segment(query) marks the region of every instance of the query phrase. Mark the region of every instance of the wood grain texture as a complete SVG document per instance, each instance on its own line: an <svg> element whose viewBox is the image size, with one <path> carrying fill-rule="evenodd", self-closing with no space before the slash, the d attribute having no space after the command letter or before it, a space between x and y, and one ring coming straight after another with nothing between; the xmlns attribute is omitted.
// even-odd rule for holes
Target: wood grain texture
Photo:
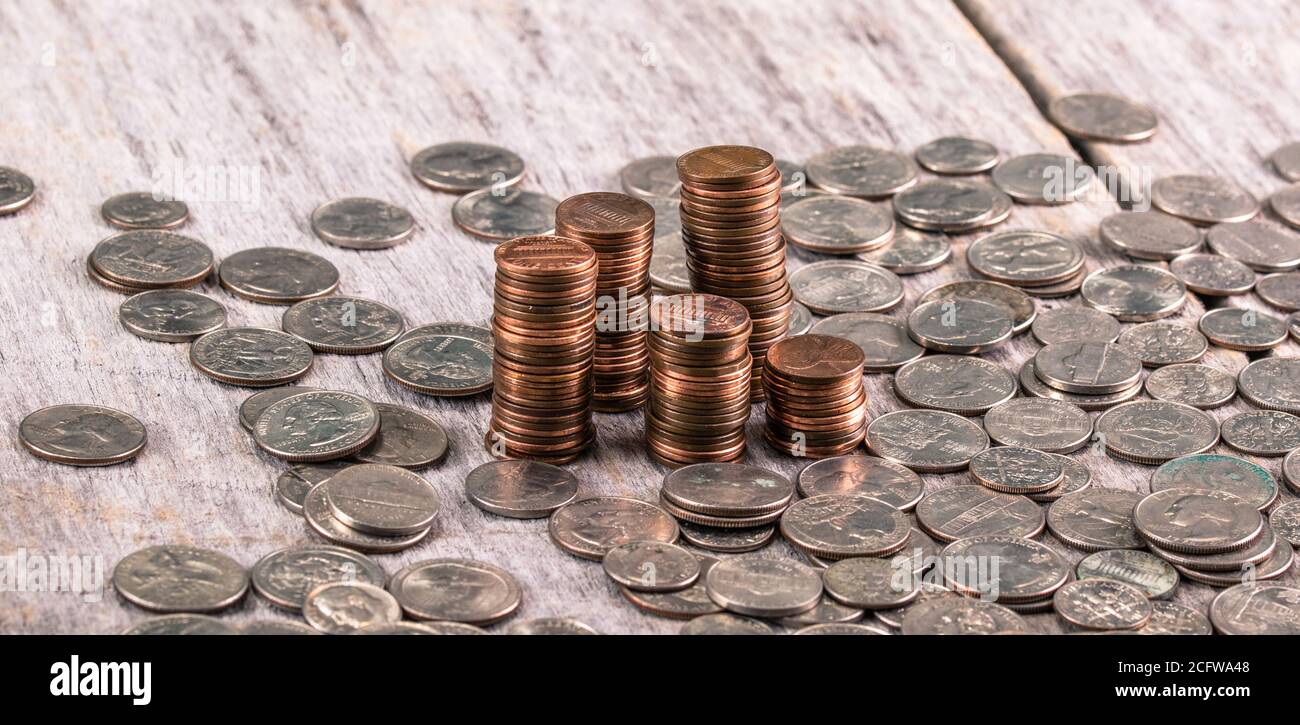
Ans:
<svg viewBox="0 0 1300 725"><path fill-rule="evenodd" d="M1047 150L1070 153L1071 144L1042 117L1018 80L954 5L941 0L871 2L461 2L193 3L164 12L144 2L0 7L0 39L20 68L0 79L9 114L0 142L0 163L27 171L39 183L38 201L17 216L0 218L0 301L10 313L0 325L1 397L8 434L0 452L0 554L96 556L108 567L136 548L168 541L223 550L248 566L273 549L313 540L302 521L275 501L271 484L284 464L259 453L236 421L236 407L252 391L216 384L189 368L186 346L148 342L122 331L115 316L121 298L85 278L84 256L109 230L98 217L98 204L113 193L151 188L160 174L230 171L258 179L248 203L223 202L229 185L202 184L190 204L195 218L185 230L224 255L270 243L311 250L333 261L342 271L341 292L381 300L403 311L412 325L441 319L483 322L490 313L492 245L459 233L449 218L453 197L430 192L409 177L405 160L427 144L457 139L496 142L518 151L530 165L524 185L557 196L617 187L616 171L633 158L717 143L753 143L796 161L836 144L869 143L908 151L940 135L965 134L987 139L1008 155ZM446 556L473 557L505 567L520 579L526 599L518 617L575 616L609 633L672 633L680 624L643 614L624 602L596 565L559 552L548 540L544 522L519 522L481 513L461 494L465 472L488 459L481 446L489 402L423 398L385 381L378 356L321 356L302 384L343 389L426 411L446 426L454 446L446 462L424 472L443 497L444 509L431 539L404 553L377 557L389 574L411 561ZM135 462L103 469L73 469L33 459L16 444L17 421L28 411L58 402L94 402L130 411L147 423L151 444ZM329 247L312 237L306 220L318 203L345 195L373 195L410 208L420 226L412 240L390 251L363 253ZM643 453L643 421L634 415L599 415L600 447L571 467L587 495L616 494L654 500L664 471ZM67 593L0 593L0 632L113 632L147 615L107 594L98 603ZM1092 269L1121 261L1096 242L1096 222L1119 208L1108 195L1059 208L1018 207L1002 227L1056 230L1088 245ZM1091 448L1078 454L1100 485L1146 491L1150 468L1115 461ZM210 283L201 288L228 306L231 323L277 326L282 309L237 300ZM963 235L950 265L908 279L903 316L924 289L966 276ZM751 417L751 462L793 475L802 465L761 442L762 406ZM867 376L872 416L899 408L887 376ZM1024 335L988 357L1014 371L1038 347ZM281 615L252 595L225 616L234 622ZM1203 609L1214 591L1186 584L1177 597ZM924 477L930 490L970 479L963 473ZM1219 351L1211 362L1235 370L1245 356ZM1050 614L1030 617L1043 632L1060 629ZM1180 319L1194 321L1203 308L1192 299ZM795 556L783 542L764 555ZM794 252L791 268L815 258Z"/></svg>

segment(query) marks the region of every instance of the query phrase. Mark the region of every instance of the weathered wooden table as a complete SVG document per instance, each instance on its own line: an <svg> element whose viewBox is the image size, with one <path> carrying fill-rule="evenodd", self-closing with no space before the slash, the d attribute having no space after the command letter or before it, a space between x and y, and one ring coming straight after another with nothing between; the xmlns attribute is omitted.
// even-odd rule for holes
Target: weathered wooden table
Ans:
<svg viewBox="0 0 1300 725"><path fill-rule="evenodd" d="M1300 137L1299 9L1288 3L1061 3L943 0L864 2L331 2L327 3L93 3L0 5L0 42L13 62L0 80L0 163L27 171L39 183L38 201L17 216L1 218L0 403L7 431L0 453L0 557L27 562L28 573L3 580L0 632L113 632L146 616L103 587L117 559L144 545L181 541L225 551L247 566L275 548L313 540L302 520L276 502L271 485L284 464L259 453L236 421L236 408L250 390L220 385L190 369L186 346L149 342L122 331L115 314L122 297L95 285L84 275L85 254L109 232L97 209L110 194L165 186L183 190L195 217L184 231L206 241L219 257L262 244L305 248L332 260L342 271L341 291L394 304L414 324L440 320L485 321L490 311L492 245L464 235L450 221L451 196L432 193L409 176L405 161L423 145L457 139L496 142L520 152L530 166L524 185L556 196L617 187L617 169L634 158L716 143L752 143L796 161L836 144L867 143L908 150L941 135L965 134L993 141L1004 154L1077 151L1038 110L1056 94L1080 90L1117 91L1154 107L1162 128L1151 142L1132 146L1079 144L1084 159L1148 178L1185 171L1223 174L1263 197L1282 184L1263 160L1273 148ZM348 390L421 409L441 421L452 437L452 454L425 474L445 500L434 535L413 550L377 558L390 574L410 561L447 556L471 557L501 565L520 578L526 599L518 617L575 616L609 633L672 633L680 624L643 614L625 602L596 565L556 550L541 523L484 515L461 494L464 474L488 458L482 447L489 402L425 398L386 381L378 357L320 356L304 384ZM27 411L59 402L92 402L127 410L146 422L151 442L137 461L101 469L76 469L35 460L16 444L17 422ZM314 239L306 219L319 203L345 195L375 195L411 209L420 226L414 239L389 251L351 253ZM587 495L614 494L653 500L664 472L643 451L641 418L600 414L600 448L571 467ZM1087 245L1093 269L1122 261L1097 241L1097 221L1120 208L1111 195L1099 194L1061 208L1017 207L1004 229L1033 228L1061 232ZM91 593L16 591L46 586L31 571L60 557L89 557ZM1091 447L1074 455L1091 467L1097 485L1145 491L1151 468L1115 461ZM921 292L946 280L970 277L962 257L969 237L957 236L953 262L908 280L903 316ZM231 324L278 325L282 308L245 303L209 283L202 288L228 306ZM802 465L761 442L762 406L752 416L750 461L793 475ZM867 376L873 415L900 408L886 376ZM1013 370L1038 346L1023 336L986 357ZM237 622L282 615L252 595L225 617ZM1204 611L1216 590L1184 582L1175 598ZM1205 362L1234 372L1249 360L1242 354L1216 349ZM968 480L961 474L925 476L929 490ZM1192 298L1178 319L1194 323L1204 305ZM1053 615L1033 615L1036 629L1060 631ZM1252 294L1228 302L1267 310ZM779 541L765 555L795 556ZM1236 402L1214 413L1220 418L1244 408ZM1077 298L1042 302L1039 308L1078 303ZM1044 537L1074 561L1082 555ZM791 267L814 260L794 251ZM1296 355L1291 342L1274 354Z"/></svg>

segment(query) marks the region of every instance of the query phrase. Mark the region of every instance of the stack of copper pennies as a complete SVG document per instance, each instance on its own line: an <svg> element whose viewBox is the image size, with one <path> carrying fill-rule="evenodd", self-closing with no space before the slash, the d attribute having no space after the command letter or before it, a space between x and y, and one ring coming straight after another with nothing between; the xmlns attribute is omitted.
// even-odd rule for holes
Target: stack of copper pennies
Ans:
<svg viewBox="0 0 1300 725"><path fill-rule="evenodd" d="M651 392L645 415L649 451L655 459L672 468L692 463L732 461L742 456L746 447L745 426L749 416L752 358L747 346L752 324L744 306L722 297L705 294L689 294L664 297L651 304L649 343Z"/></svg>
<svg viewBox="0 0 1300 725"><path fill-rule="evenodd" d="M749 344L754 366L751 382L751 398L762 399L761 370L769 348L786 334L793 297L785 272L785 242L780 229L780 201L781 177L771 153L747 146L713 146L690 151L676 160L681 187L680 217L690 279L693 290L723 296L745 305L754 324Z"/></svg>
<svg viewBox="0 0 1300 725"><path fill-rule="evenodd" d="M594 191L571 197L559 204L556 211L556 231L558 235L584 242L595 250L600 261L596 293L597 303L593 409L604 412L623 412L642 407L648 396L648 355L645 333L650 284L649 270L654 239L655 211L648 203L624 194Z"/></svg>
<svg viewBox="0 0 1300 725"><path fill-rule="evenodd" d="M770 349L762 380L766 393L766 438L773 446L799 457L822 458L850 453L862 442L865 433L867 396L862 381L864 358L861 348L851 341L826 335L807 334L782 340Z"/></svg>
<svg viewBox="0 0 1300 725"><path fill-rule="evenodd" d="M492 329L494 342L492 416L486 442L489 452L497 458L527 458L552 463L565 463L576 459L595 438L591 415L595 306L598 264L595 250L581 242L557 236L527 236L508 241L495 250L496 269Z"/></svg>

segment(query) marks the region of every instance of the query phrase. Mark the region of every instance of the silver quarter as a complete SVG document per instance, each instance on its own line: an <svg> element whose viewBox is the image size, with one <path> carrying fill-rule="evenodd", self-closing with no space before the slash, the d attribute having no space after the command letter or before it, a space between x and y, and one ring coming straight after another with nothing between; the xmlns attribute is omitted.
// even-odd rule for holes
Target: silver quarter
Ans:
<svg viewBox="0 0 1300 725"><path fill-rule="evenodd" d="M1239 550L1247 547L1260 533L1264 525L1262 516L1252 504L1230 493L1202 488L1173 488L1154 492L1141 500L1133 510L1134 522L1142 536L1153 545L1173 551L1197 554L1211 554Z"/></svg>
<svg viewBox="0 0 1300 725"><path fill-rule="evenodd" d="M924 484L917 474L900 464L873 456L845 455L818 460L805 467L798 475L798 489L801 496L808 497L832 494L839 495L855 494L869 496L904 511L912 510L924 495Z"/></svg>
<svg viewBox="0 0 1300 725"><path fill-rule="evenodd" d="M999 155L997 148L991 144L981 140L963 137L941 137L918 148L914 154L919 165L932 173L954 175L966 175L982 173L998 165Z"/></svg>
<svg viewBox="0 0 1300 725"><path fill-rule="evenodd" d="M1204 614L1186 606L1167 601L1152 601L1153 610L1152 617L1136 633L1143 635L1212 635L1212 627L1210 621Z"/></svg>
<svg viewBox="0 0 1300 725"><path fill-rule="evenodd" d="M1143 265L1120 265L1093 272L1085 279L1080 290L1084 303L1094 308L1108 313L1125 322L1144 322L1169 316L1177 312L1184 304L1187 293L1185 285L1171 273L1155 267Z"/></svg>
<svg viewBox="0 0 1300 725"><path fill-rule="evenodd" d="M1278 539L1274 551L1263 563L1231 572L1208 572L1175 565L1182 575L1189 580L1215 587L1228 587L1247 582L1277 579L1290 571L1295 559L1294 549L1286 540Z"/></svg>
<svg viewBox="0 0 1300 725"><path fill-rule="evenodd" d="M1037 341L1044 345L1063 342L1113 342L1120 335L1121 327L1118 321L1109 314L1088 307L1068 306L1045 311L1038 316L1031 327L1032 334Z"/></svg>
<svg viewBox="0 0 1300 725"><path fill-rule="evenodd" d="M311 217L311 227L316 236L327 243L344 248L363 250L387 249L407 240L413 234L415 227L414 217L406 210L378 199L356 197L340 199L323 204L314 211Z"/></svg>
<svg viewBox="0 0 1300 725"><path fill-rule="evenodd" d="M754 466L732 463L700 463L682 467L670 472L663 481L661 495L675 505L688 510L707 515L744 517L760 515L785 509L794 497L795 486L782 475Z"/></svg>
<svg viewBox="0 0 1300 725"><path fill-rule="evenodd" d="M115 590L125 599L142 608L163 613L179 612L204 613L222 610L238 602L250 586L248 576L238 562L219 552L187 545L168 544L144 548L122 558L113 569L112 582Z"/></svg>
<svg viewBox="0 0 1300 725"><path fill-rule="evenodd" d="M835 562L822 574L826 593L835 600L847 606L873 610L898 608L916 599L920 592L912 578L898 576L897 570L891 560L871 557L856 557Z"/></svg>
<svg viewBox="0 0 1300 725"><path fill-rule="evenodd" d="M1042 508L1026 497L999 493L978 485L960 485L941 489L926 496L918 505L916 511L918 523L924 531L940 541L950 542L975 536L999 535L1035 537L1045 529L1045 518Z"/></svg>
<svg viewBox="0 0 1300 725"><path fill-rule="evenodd" d="M949 237L945 234L918 230L905 227L897 230L891 242L880 250L859 254L858 259L880 266L897 274L915 274L933 270L948 262L952 255L952 246Z"/></svg>
<svg viewBox="0 0 1300 725"><path fill-rule="evenodd" d="M1018 334L1030 328L1037 315L1037 308L1035 302L1021 290L1011 286L997 282L982 280L961 280L940 285L929 290L916 301L917 306L931 301L964 298L998 304L1007 308L1013 321L1013 334Z"/></svg>
<svg viewBox="0 0 1300 725"><path fill-rule="evenodd" d="M485 626L505 619L517 610L522 600L522 591L516 579L508 572L492 564L466 559L446 558L418 562L408 565L393 576L387 587L405 613L413 619L457 622Z"/></svg>
<svg viewBox="0 0 1300 725"><path fill-rule="evenodd" d="M336 267L326 259L306 251L275 247L261 247L240 251L224 259L219 267L218 276L221 285L235 295L255 302L289 305L305 300L330 294L338 288L339 273Z"/></svg>
<svg viewBox="0 0 1300 725"><path fill-rule="evenodd" d="M35 195L35 185L31 178L16 169L0 166L0 216L11 214L15 213L30 204Z"/></svg>
<svg viewBox="0 0 1300 725"><path fill-rule="evenodd" d="M160 198L149 192L130 192L110 197L101 205L101 214L106 222L113 226L123 229L171 229L181 226L189 220L189 207L181 200Z"/></svg>
<svg viewBox="0 0 1300 725"><path fill-rule="evenodd" d="M791 244L814 251L830 254L852 254L877 249L889 243L895 232L894 218L887 206L851 197L832 195L804 198L781 212L781 227L785 237Z"/></svg>
<svg viewBox="0 0 1300 725"><path fill-rule="evenodd" d="M1237 384L1241 396L1258 407L1266 409L1279 410L1300 415L1300 359L1277 357L1270 357L1250 363L1238 373Z"/></svg>
<svg viewBox="0 0 1300 725"><path fill-rule="evenodd" d="M1169 262L1169 270L1184 283L1187 289L1202 295L1220 297L1241 294L1249 291L1254 286L1256 279L1254 271L1242 262L1216 254L1193 253L1180 256Z"/></svg>
<svg viewBox="0 0 1300 725"><path fill-rule="evenodd" d="M1129 143L1144 140L1155 134L1158 124L1156 115L1150 108L1126 98L1112 94L1087 92L1055 97L1049 105L1048 112L1054 124L1072 138L1117 143Z"/></svg>
<svg viewBox="0 0 1300 725"><path fill-rule="evenodd" d="M796 299L815 313L828 314L855 312L884 312L896 306L903 300L903 285L898 276L883 268L856 260L830 260L802 266L790 275L789 282Z"/></svg>
<svg viewBox="0 0 1300 725"><path fill-rule="evenodd" d="M722 553L742 553L761 549L773 540L777 528L773 525L744 528L719 528L678 520L682 538L692 545L705 550Z"/></svg>
<svg viewBox="0 0 1300 725"><path fill-rule="evenodd" d="M1022 365L1018 377L1022 389L1028 396L1058 400L1071 403L1086 411L1104 410L1135 397L1142 389L1142 384L1136 384L1128 389L1105 395L1077 394L1058 390L1047 385L1038 377L1031 358Z"/></svg>
<svg viewBox="0 0 1300 725"><path fill-rule="evenodd" d="M1180 571L1192 571L1201 574L1220 576L1241 575L1244 571L1255 570L1259 573L1258 569L1273 556L1277 548L1279 540L1272 528L1266 525L1256 537L1245 547L1237 550L1212 554L1197 554L1167 549L1155 544L1149 544L1150 549L1157 555L1166 560L1176 567L1181 567ZM1202 580L1192 577L1195 582Z"/></svg>
<svg viewBox="0 0 1300 725"><path fill-rule="evenodd" d="M364 533L386 536L400 536L413 534L429 529L441 507L440 499L435 489L425 479L403 468L380 464L359 464L340 471L321 484L331 514L343 524Z"/></svg>
<svg viewBox="0 0 1300 725"><path fill-rule="evenodd" d="M281 459L296 462L311 462L343 458L365 447L375 438L379 429L379 413L374 404L358 395L339 391L322 390L290 396L267 407L259 417L252 432L255 441L262 450Z"/></svg>
<svg viewBox="0 0 1300 725"><path fill-rule="evenodd" d="M1079 449L1091 439L1093 430L1091 417L1079 407L1066 402L1040 398L1013 398L995 406L985 414L983 421L986 432L993 441L1003 446L1018 446L1053 453L1068 453Z"/></svg>
<svg viewBox="0 0 1300 725"><path fill-rule="evenodd" d="M142 338L164 342L186 342L223 327L226 321L226 310L220 303L203 294L181 289L157 289L139 293L127 298L119 308L119 320L125 329Z"/></svg>
<svg viewBox="0 0 1300 725"><path fill-rule="evenodd" d="M387 348L383 356L382 369L387 377L402 386L428 395L456 397L476 394L492 388L493 345L465 335L447 334L404 338Z"/></svg>
<svg viewBox="0 0 1300 725"><path fill-rule="evenodd" d="M955 591L970 596L993 600L1005 605L1035 602L1049 597L1070 578L1070 568L1065 559L1048 546L1024 537L1005 535L982 535L963 538L946 546L942 553L945 583ZM999 561L996 571L991 565L985 572L973 571L970 562Z"/></svg>
<svg viewBox="0 0 1300 725"><path fill-rule="evenodd" d="M1156 466L1174 458L1203 452L1213 447L1219 440L1218 422L1204 411L1183 404L1161 401L1132 401L1109 409L1096 420L1095 429L1101 435L1107 452L1124 460Z"/></svg>
<svg viewBox="0 0 1300 725"><path fill-rule="evenodd" d="M1002 367L991 362L978 358L954 355L934 355L925 357L905 365L895 373L893 381L894 390L899 399L914 407L936 409L968 416L980 415L1015 396L1018 389L1016 378Z"/></svg>
<svg viewBox="0 0 1300 725"><path fill-rule="evenodd" d="M633 541L612 548L603 556L602 565L605 572L616 584L631 590L659 592L683 590L691 586L699 579L701 571L698 560L687 550L677 545L660 542Z"/></svg>
<svg viewBox="0 0 1300 725"><path fill-rule="evenodd" d="M1272 584L1241 584L1225 590L1216 597L1210 608L1210 617L1216 632L1236 635L1253 634L1292 635L1300 634L1300 589Z"/></svg>
<svg viewBox="0 0 1300 725"><path fill-rule="evenodd" d="M304 501L310 490L344 468L353 464L349 462L328 462L312 464L297 464L284 471L276 478L276 496L285 507L298 514L302 514Z"/></svg>
<svg viewBox="0 0 1300 725"><path fill-rule="evenodd" d="M560 467L540 462L524 460L504 460L485 463L470 471L466 478L466 496L473 504L486 511L511 518L543 518L576 499L579 486L575 477Z"/></svg>
<svg viewBox="0 0 1300 725"><path fill-rule="evenodd" d="M341 547L318 545L299 545L278 550L264 556L250 570L251 585L257 594L275 606L293 611L300 611L309 592L321 584L339 581L358 581L382 587L387 579L381 567L369 557Z"/></svg>
<svg viewBox="0 0 1300 725"><path fill-rule="evenodd" d="M1170 322L1149 322L1136 325L1123 331L1118 338L1118 344L1138 357L1145 366L1150 367L1197 362L1208 352L1208 340L1198 331L1186 325Z"/></svg>
<svg viewBox="0 0 1300 725"><path fill-rule="evenodd" d="M908 331L913 340L927 349L962 354L974 354L991 349L1010 339L1013 333L1013 322L1008 310L1003 305L964 298L934 300L917 305L908 316Z"/></svg>
<svg viewBox="0 0 1300 725"><path fill-rule="evenodd" d="M1009 446L999 446L984 450L971 459L969 469L976 481L987 488L1005 493L1020 494L1040 493L1056 487L1062 482L1065 470L1058 456L1033 449Z"/></svg>
<svg viewBox="0 0 1300 725"><path fill-rule="evenodd" d="M886 198L917 184L918 169L911 159L895 151L868 146L857 145L835 148L816 155L807 161L806 168L809 182L815 186L830 192L869 199Z"/></svg>
<svg viewBox="0 0 1300 725"><path fill-rule="evenodd" d="M452 217L457 226L471 235L495 241L502 241L522 236L554 234L555 229L554 214L558 204L557 199L541 193L514 188L502 190L491 187L471 192L459 198L452 207Z"/></svg>
<svg viewBox="0 0 1300 725"><path fill-rule="evenodd" d="M1288 311L1300 310L1300 273L1276 273L1263 276L1256 281L1255 292L1261 299L1273 307Z"/></svg>
<svg viewBox="0 0 1300 725"><path fill-rule="evenodd" d="M310 371L314 356L310 347L292 335L272 329L249 327L235 327L215 330L196 339L190 347L189 355L191 364L200 372L220 382L251 387L267 387L281 385L298 379Z"/></svg>
<svg viewBox="0 0 1300 725"><path fill-rule="evenodd" d="M1263 457L1280 457L1300 447L1300 417L1280 411L1265 410L1240 412L1221 421L1221 435L1224 443L1230 447L1245 453Z"/></svg>
<svg viewBox="0 0 1300 725"><path fill-rule="evenodd" d="M1157 179L1151 186L1151 201L1156 209L1191 222L1204 225L1226 222L1244 221L1253 217L1259 212L1259 203L1251 194L1230 181L1210 176L1180 175Z"/></svg>
<svg viewBox="0 0 1300 725"><path fill-rule="evenodd" d="M491 331L485 327L457 322L437 322L406 329L394 344L419 337L455 336L464 337L478 341L491 348L493 340Z"/></svg>
<svg viewBox="0 0 1300 725"><path fill-rule="evenodd" d="M788 322L788 336L796 336L808 333L811 329L814 322L811 311L801 303L792 301L790 304L790 312Z"/></svg>
<svg viewBox="0 0 1300 725"><path fill-rule="evenodd" d="M367 627L383 624L393 624L401 619L402 611L397 602L390 593L376 585L357 581L324 583L309 591L302 608L304 617L308 624L317 630L327 634L352 634Z"/></svg>
<svg viewBox="0 0 1300 725"><path fill-rule="evenodd" d="M1134 525L1133 508L1142 498L1141 494L1130 491L1094 487L1064 496L1051 504L1047 514L1047 526L1056 537L1071 547L1090 552L1108 549L1140 549L1144 545Z"/></svg>
<svg viewBox="0 0 1300 725"><path fill-rule="evenodd" d="M128 627L120 634L127 635L233 635L241 633L238 629L214 617L194 614L170 614L142 620Z"/></svg>
<svg viewBox="0 0 1300 725"><path fill-rule="evenodd" d="M281 325L284 330L307 343L315 352L343 354L365 354L379 351L392 344L402 332L405 322L400 312L379 302L352 297L332 296L302 301L291 306L282 317Z"/></svg>
<svg viewBox="0 0 1300 725"><path fill-rule="evenodd" d="M1047 153L1035 153L1008 158L992 170L992 181L1003 191L1017 201L1025 204L1058 205L1075 201L1088 192L1096 180L1096 175L1091 167L1073 157Z"/></svg>
<svg viewBox="0 0 1300 725"><path fill-rule="evenodd" d="M1068 623L1081 628L1093 630L1133 630L1145 625L1152 615L1153 607L1142 591L1126 583L1107 579L1080 579L1068 583L1058 589L1053 598L1053 605L1057 614Z"/></svg>
<svg viewBox="0 0 1300 725"><path fill-rule="evenodd" d="M667 198L679 196L680 184L676 164L676 156L653 156L635 160L624 166L618 174L622 188L628 194L642 199Z"/></svg>
<svg viewBox="0 0 1300 725"><path fill-rule="evenodd" d="M857 556L884 556L903 549L910 535L911 525L903 512L884 502L861 494L828 494L801 499L792 504L781 517L780 530L784 538L799 551L826 559L840 559Z"/></svg>
<svg viewBox="0 0 1300 725"><path fill-rule="evenodd" d="M973 271L997 281L1023 287L1053 284L1072 277L1083 268L1085 257L1083 249L1077 242L1051 232L1018 230L997 233L982 237L967 248L967 261Z"/></svg>
<svg viewBox="0 0 1300 725"><path fill-rule="evenodd" d="M424 468L442 459L448 451L449 443L446 431L434 420L412 409L384 403L374 403L380 415L380 430L370 444L353 455L353 459L361 463L384 464L414 469Z"/></svg>
<svg viewBox="0 0 1300 725"><path fill-rule="evenodd" d="M1279 148L1270 155L1270 160L1276 172L1283 177L1291 181L1300 181L1300 142L1293 142Z"/></svg>
<svg viewBox="0 0 1300 725"><path fill-rule="evenodd" d="M422 150L413 157L410 164L411 172L420 182L433 189L455 193L464 193L487 187L503 188L514 184L521 180L525 171L524 162L517 154L501 147L480 143L453 142L435 145Z"/></svg>
<svg viewBox="0 0 1300 725"><path fill-rule="evenodd" d="M1020 615L1000 604L957 596L939 596L908 608L900 623L901 632L905 635L976 635L1027 634L1030 628Z"/></svg>
<svg viewBox="0 0 1300 725"><path fill-rule="evenodd" d="M661 508L637 499L609 496L601 496L578 500L560 507L551 515L548 528L552 539L561 549L580 557L599 561L610 548L632 541L658 541L671 544L678 538L679 530L673 518Z"/></svg>
<svg viewBox="0 0 1300 725"><path fill-rule="evenodd" d="M710 598L726 610L737 614L768 618L792 616L816 607L821 597L823 589L821 576L810 567L794 562L768 558L750 554L726 559L711 567L705 577L705 585Z"/></svg>
<svg viewBox="0 0 1300 725"><path fill-rule="evenodd" d="M692 586L673 592L642 592L620 587L620 591L626 599L639 609L658 616L679 619L691 619L706 615L720 613L724 610L709 598L703 579L709 569L719 561L715 558L705 555L695 554L700 570L700 576Z"/></svg>
<svg viewBox="0 0 1300 725"><path fill-rule="evenodd" d="M1145 382L1146 393L1157 400L1179 403L1205 410L1221 406L1231 401L1237 395L1236 379L1229 373L1200 364L1174 364L1162 367L1150 373Z"/></svg>
<svg viewBox="0 0 1300 725"><path fill-rule="evenodd" d="M906 324L897 318L875 313L845 313L832 316L817 322L810 330L811 334L828 335L849 340L857 344L864 354L864 372L871 373L888 372L919 358L925 353L925 349L914 342L908 334Z"/></svg>
<svg viewBox="0 0 1300 725"><path fill-rule="evenodd" d="M1170 563L1146 551L1130 549L1114 549L1095 552L1083 558L1076 566L1076 575L1080 580L1093 579L1104 579L1120 582L1136 588L1150 599L1160 599L1170 596L1180 581L1179 574Z"/></svg>
<svg viewBox="0 0 1300 725"><path fill-rule="evenodd" d="M1285 320L1250 309L1234 308L1221 308L1204 313L1198 323L1198 327L1211 343L1229 349L1247 351L1259 351L1271 349L1280 345L1289 338L1289 326Z"/></svg>
<svg viewBox="0 0 1300 725"><path fill-rule="evenodd" d="M39 409L25 416L18 425L18 438L23 447L37 457L58 463L81 466L102 466L124 462L137 456L147 443L147 434L144 425L136 418L124 412L101 406L81 404L61 404Z"/></svg>
<svg viewBox="0 0 1300 725"><path fill-rule="evenodd" d="M961 231L974 228L993 215L997 208L996 198L998 191L984 182L958 179L935 179L920 183L896 195L893 200L894 213L907 225L918 229L941 231Z"/></svg>
<svg viewBox="0 0 1300 725"><path fill-rule="evenodd" d="M682 627L678 634L685 635L696 635L719 636L735 635L746 636L775 634L771 626L759 620L723 613L715 613L696 617Z"/></svg>
<svg viewBox="0 0 1300 725"><path fill-rule="evenodd" d="M1099 342L1062 342L1047 345L1040 349L1033 358L1034 370L1039 379L1051 387L1067 392L1086 394L1106 394L1128 389L1139 383L1142 366L1141 361L1119 345Z"/></svg>
<svg viewBox="0 0 1300 725"><path fill-rule="evenodd" d="M1267 469L1255 463L1230 455L1203 453L1176 458L1162 465L1152 474L1150 485L1152 492L1175 488L1200 488L1230 493L1250 503L1263 512L1279 497L1279 487L1275 478Z"/></svg>
<svg viewBox="0 0 1300 725"><path fill-rule="evenodd" d="M239 409L239 416L240 425L246 430L251 432L257 420L267 407L290 396L305 392L314 392L320 389L304 386L286 386L272 388L252 394L243 401Z"/></svg>
<svg viewBox="0 0 1300 725"><path fill-rule="evenodd" d="M1158 260L1170 260L1181 255L1197 251L1202 245L1202 233L1193 225L1176 217L1157 211L1142 211L1138 212L1122 212L1105 217L1099 224L1100 238L1114 248L1135 259Z"/></svg>
<svg viewBox="0 0 1300 725"><path fill-rule="evenodd" d="M979 425L962 416L941 411L927 410L902 410L879 416L868 425L866 436L867 447L876 455L919 472L944 472L960 470L967 466L971 457L988 447L988 437Z"/></svg>
<svg viewBox="0 0 1300 725"><path fill-rule="evenodd" d="M393 553L413 546L421 541L430 533L431 529L425 529L410 535L396 536L380 536L359 531L344 524L334 516L325 494L323 486L317 485L309 491L303 502L303 515L310 529L324 539L336 544L367 553Z"/></svg>
<svg viewBox="0 0 1300 725"><path fill-rule="evenodd" d="M212 272L214 259L211 249L196 239L162 230L143 229L120 232L99 242L90 254L89 263L94 271L113 282L139 290L169 287L188 287L196 285Z"/></svg>
<svg viewBox="0 0 1300 725"><path fill-rule="evenodd" d="M1238 261L1259 272L1286 272L1300 266L1300 236L1259 222L1219 223L1208 231L1206 237L1208 246L1215 252Z"/></svg>

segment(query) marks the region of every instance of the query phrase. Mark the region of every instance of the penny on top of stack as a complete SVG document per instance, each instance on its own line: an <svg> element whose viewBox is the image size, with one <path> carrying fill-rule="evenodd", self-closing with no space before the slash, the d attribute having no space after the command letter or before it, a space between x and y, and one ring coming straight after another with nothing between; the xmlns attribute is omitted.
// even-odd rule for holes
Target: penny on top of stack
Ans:
<svg viewBox="0 0 1300 725"><path fill-rule="evenodd" d="M781 175L771 154L761 149L744 146L711 146L688 152L676 160L681 187L680 218L689 274L693 290L726 297L745 306L754 325L748 342L754 366L751 378L751 397L758 400L763 394L759 376L769 348L786 334L793 295L785 272L785 241L780 228L780 205Z"/></svg>
<svg viewBox="0 0 1300 725"><path fill-rule="evenodd" d="M619 412L633 410L643 405L648 395L648 354L645 341L645 325L650 283L649 271L654 239L655 212L651 205L627 195L608 192L594 192L568 197L556 209L556 229L558 235L584 242L594 249L599 259L596 294L597 304L593 409L606 412Z"/></svg>
<svg viewBox="0 0 1300 725"><path fill-rule="evenodd" d="M743 305L708 293L667 296L651 304L648 343L650 355L650 399L645 411L648 448L653 458L673 468L687 464L734 460L743 455L746 446L745 425L749 417L752 358L747 346L752 323Z"/></svg>
<svg viewBox="0 0 1300 725"><path fill-rule="evenodd" d="M526 458L562 464L576 459L595 438L591 415L595 306L598 266L597 255L591 247L579 241L556 236L528 236L506 242L495 250L496 269L492 329L494 343L492 417L485 445L497 458Z"/></svg>
<svg viewBox="0 0 1300 725"><path fill-rule="evenodd" d="M769 350L762 381L766 394L766 438L775 447L799 457L820 458L841 455L851 452L862 442L865 433L867 396L862 381L864 355L856 343L840 338L825 335L808 334L781 340Z"/></svg>

